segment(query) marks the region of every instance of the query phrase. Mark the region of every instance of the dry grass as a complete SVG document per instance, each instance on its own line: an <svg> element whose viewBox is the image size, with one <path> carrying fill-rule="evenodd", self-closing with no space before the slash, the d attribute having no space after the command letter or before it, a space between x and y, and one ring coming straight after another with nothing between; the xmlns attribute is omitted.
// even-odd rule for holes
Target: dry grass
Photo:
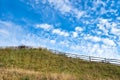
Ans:
<svg viewBox="0 0 120 80"><path fill-rule="evenodd" d="M12 68L11 69L9 68L10 69L6 68L8 69L2 68L0 70L0 80L76 80L77 79L74 75L63 73L59 74L61 73L57 74L59 73L46 73L35 71L22 69Z"/></svg>

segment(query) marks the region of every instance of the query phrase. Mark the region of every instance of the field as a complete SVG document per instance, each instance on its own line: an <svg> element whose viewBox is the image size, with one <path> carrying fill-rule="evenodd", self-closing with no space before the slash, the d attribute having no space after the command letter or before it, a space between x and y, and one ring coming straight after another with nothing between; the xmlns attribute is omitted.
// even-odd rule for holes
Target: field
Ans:
<svg viewBox="0 0 120 80"><path fill-rule="evenodd" d="M38 48L40 49L13 49L8 48L4 49L0 49L0 80L120 80L120 66L118 66L110 64L101 63L93 62L89 62L81 60L82 59L72 58L68 57L63 54L56 54L46 49Z"/></svg>

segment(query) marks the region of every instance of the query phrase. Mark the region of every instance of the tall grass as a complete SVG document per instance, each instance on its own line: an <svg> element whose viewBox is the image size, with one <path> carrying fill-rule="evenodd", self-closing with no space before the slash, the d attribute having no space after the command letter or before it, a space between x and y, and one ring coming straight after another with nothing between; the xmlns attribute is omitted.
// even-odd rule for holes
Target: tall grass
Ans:
<svg viewBox="0 0 120 80"><path fill-rule="evenodd" d="M109 64L98 63L94 62L89 62L83 61L79 59L75 58L68 58L67 56L58 54L54 54L50 51L46 49L11 49L7 48L9 49L0 49L0 67L3 73L0 73L0 75L6 75L11 74L10 79L7 80L13 80L12 78L16 78L14 80L120 80L120 67L118 66L113 65ZM27 72L28 71L31 73L32 73L33 70L36 73L30 74L28 73ZM12 69L18 69L18 72L17 70L9 71ZM46 79L41 79L40 75L41 76L42 76ZM22 73L25 72L26 72L26 73ZM35 74L38 73L40 74ZM23 72L22 70L23 68ZM4 78L3 80L5 80ZM8 69L10 70L7 70ZM22 78L23 76L23 79Z"/></svg>
<svg viewBox="0 0 120 80"><path fill-rule="evenodd" d="M0 68L0 80L74 80L78 79L74 76L69 74L60 73L62 74L58 73L46 73L34 71L22 69L17 69L19 68L13 69L15 68L10 69L6 68L7 69L2 68L1 70Z"/></svg>

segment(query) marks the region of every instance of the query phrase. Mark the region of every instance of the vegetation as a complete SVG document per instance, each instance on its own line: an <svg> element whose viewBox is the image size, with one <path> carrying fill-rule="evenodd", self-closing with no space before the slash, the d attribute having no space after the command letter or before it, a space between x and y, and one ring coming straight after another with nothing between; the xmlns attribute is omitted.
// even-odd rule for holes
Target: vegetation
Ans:
<svg viewBox="0 0 120 80"><path fill-rule="evenodd" d="M17 49L13 49L7 48L5 49L0 49L0 80L120 80L120 66L116 66L114 65L101 63L93 62L89 62L85 61L75 58L71 58L61 54L55 54L50 51L46 49L38 48L40 49L23 49L25 48Z"/></svg>

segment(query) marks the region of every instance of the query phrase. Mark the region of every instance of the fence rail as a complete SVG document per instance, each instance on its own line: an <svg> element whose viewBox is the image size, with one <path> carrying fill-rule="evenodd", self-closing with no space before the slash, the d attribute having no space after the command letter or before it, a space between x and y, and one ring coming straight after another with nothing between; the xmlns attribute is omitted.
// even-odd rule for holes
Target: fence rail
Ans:
<svg viewBox="0 0 120 80"><path fill-rule="evenodd" d="M62 53L58 51L53 51L54 53L59 54L63 54L67 56L67 57L78 58L86 61L93 62L98 62L107 63L114 64L120 66L120 60L116 59L111 59L99 57L90 56L82 55L75 54L67 53Z"/></svg>
<svg viewBox="0 0 120 80"><path fill-rule="evenodd" d="M99 57L89 56L83 55L73 54L69 53L65 53L66 56L69 57L77 58L91 62L97 62L108 63L115 64L120 66L120 60L116 59L111 59Z"/></svg>

